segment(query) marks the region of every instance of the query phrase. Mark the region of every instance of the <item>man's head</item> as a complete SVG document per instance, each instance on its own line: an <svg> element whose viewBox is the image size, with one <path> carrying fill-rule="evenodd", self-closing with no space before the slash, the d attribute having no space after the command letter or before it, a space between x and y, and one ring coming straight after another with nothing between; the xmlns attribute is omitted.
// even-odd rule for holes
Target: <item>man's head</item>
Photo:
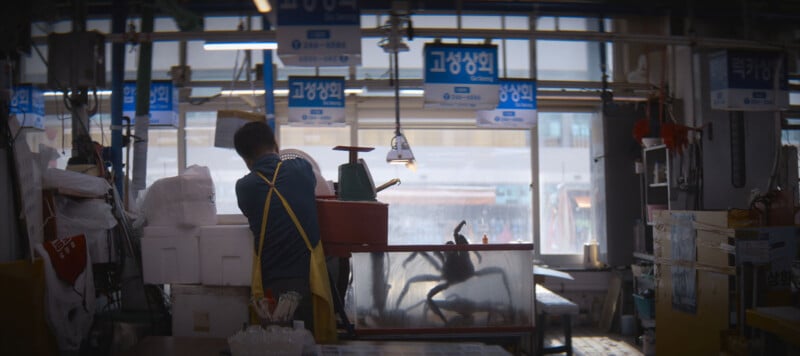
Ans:
<svg viewBox="0 0 800 356"><path fill-rule="evenodd" d="M262 156L269 153L278 153L278 146L273 131L266 123L259 121L248 123L238 129L234 135L234 145L236 152L243 158L249 169L255 161Z"/></svg>

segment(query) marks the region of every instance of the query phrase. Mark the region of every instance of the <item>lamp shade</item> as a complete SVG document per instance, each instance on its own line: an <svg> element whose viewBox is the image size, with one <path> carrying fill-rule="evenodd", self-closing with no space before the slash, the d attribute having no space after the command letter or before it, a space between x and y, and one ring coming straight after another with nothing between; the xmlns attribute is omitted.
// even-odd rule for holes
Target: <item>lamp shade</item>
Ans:
<svg viewBox="0 0 800 356"><path fill-rule="evenodd" d="M387 162L391 164L409 164L414 162L414 156L412 151L406 139L402 133L397 133L393 139L391 145L391 149L387 155Z"/></svg>

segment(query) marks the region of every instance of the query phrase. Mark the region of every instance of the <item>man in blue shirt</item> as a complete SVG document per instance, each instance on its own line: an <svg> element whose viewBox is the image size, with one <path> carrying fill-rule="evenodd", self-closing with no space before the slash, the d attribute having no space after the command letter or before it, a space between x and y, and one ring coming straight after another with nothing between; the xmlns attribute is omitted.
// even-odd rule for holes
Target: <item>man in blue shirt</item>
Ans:
<svg viewBox="0 0 800 356"><path fill-rule="evenodd" d="M251 122L240 128L234 135L234 147L251 172L236 182L236 191L239 208L247 218L255 239L255 250L260 244L265 205L270 189L270 182L285 199L305 233L312 247L318 245L320 238L320 230L318 225L315 192L316 179L310 163L303 159L298 158L281 161L278 154L278 146L271 128L263 122ZM270 290L276 299L286 291L295 291L300 293L302 297L301 303L295 313L295 320L303 320L307 328L313 330L313 314L309 281L310 252L298 228L278 195L273 192L269 203L260 261L262 282L264 291Z"/></svg>

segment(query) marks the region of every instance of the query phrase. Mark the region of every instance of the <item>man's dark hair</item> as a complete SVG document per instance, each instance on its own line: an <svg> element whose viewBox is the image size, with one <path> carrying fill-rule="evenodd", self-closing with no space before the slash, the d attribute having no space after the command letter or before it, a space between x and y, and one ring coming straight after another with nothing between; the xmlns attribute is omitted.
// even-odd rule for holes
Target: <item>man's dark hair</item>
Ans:
<svg viewBox="0 0 800 356"><path fill-rule="evenodd" d="M236 151L242 158L250 160L255 160L265 152L276 150L277 145L273 131L266 123L259 121L254 121L246 124L237 130L234 136L234 146Z"/></svg>

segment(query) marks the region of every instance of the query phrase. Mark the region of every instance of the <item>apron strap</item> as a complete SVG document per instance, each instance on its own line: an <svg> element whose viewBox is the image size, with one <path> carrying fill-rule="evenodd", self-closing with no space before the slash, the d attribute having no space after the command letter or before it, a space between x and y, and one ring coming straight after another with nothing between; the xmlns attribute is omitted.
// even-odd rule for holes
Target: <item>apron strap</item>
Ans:
<svg viewBox="0 0 800 356"><path fill-rule="evenodd" d="M273 181L271 182L259 172L255 173L271 186L265 206L265 213L262 219L262 222L259 251L259 258L260 255L265 233L265 225L269 202L271 199L271 194L274 192L278 197L303 239L310 252L313 248L307 235L299 220L287 200L277 189L274 184L278 169L276 169L275 177L273 177Z"/></svg>
<svg viewBox="0 0 800 356"><path fill-rule="evenodd" d="M275 183L280 169L283 162L281 160L277 166L274 172L273 177L271 181L267 179L264 175L257 171L255 172L261 179L265 181L270 188L268 192L267 196L265 200L260 230L258 247L256 253L257 257L260 259L262 252L264 241L265 236L267 219L269 212L269 207L273 192L276 191L274 182Z"/></svg>
<svg viewBox="0 0 800 356"><path fill-rule="evenodd" d="M309 279L309 285L312 296L312 301L314 320L314 332L315 340L319 343L331 343L337 341L337 331L327 268L321 241L314 248L311 244L309 238L296 215L286 199L275 186L279 169L282 162L276 168L272 181L268 180L262 173L255 173L271 187L266 200L259 239L259 246L257 256L254 260L253 279L251 289L251 295L257 299L263 296L263 287L261 279L260 261L265 235L268 210L273 193L277 195L286 211L295 225L310 252Z"/></svg>

